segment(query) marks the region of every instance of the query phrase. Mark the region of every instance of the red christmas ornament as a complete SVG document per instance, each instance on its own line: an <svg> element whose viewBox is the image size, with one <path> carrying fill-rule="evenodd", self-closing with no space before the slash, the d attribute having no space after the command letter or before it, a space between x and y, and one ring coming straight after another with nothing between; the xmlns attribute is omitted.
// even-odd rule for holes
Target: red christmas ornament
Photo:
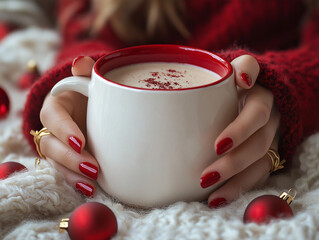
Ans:
<svg viewBox="0 0 319 240"><path fill-rule="evenodd" d="M12 32L16 29L17 29L17 27L11 24L9 24L6 22L7 23L2 22L1 24L0 22L0 41L4 39L8 34Z"/></svg>
<svg viewBox="0 0 319 240"><path fill-rule="evenodd" d="M106 205L96 202L90 202L81 205L73 212L69 219L68 218L64 219L60 222L60 231L67 230L71 240L103 240L110 239L117 231L117 221L115 216L111 209L109 209Z"/></svg>
<svg viewBox="0 0 319 240"><path fill-rule="evenodd" d="M9 98L7 94L4 89L3 90L0 86L0 120L5 118L9 113L10 107L10 103Z"/></svg>
<svg viewBox="0 0 319 240"><path fill-rule="evenodd" d="M25 167L25 166L19 163L15 162L7 162L0 164L0 180L3 179L5 179L10 175L15 172L18 172L28 168Z"/></svg>
<svg viewBox="0 0 319 240"><path fill-rule="evenodd" d="M265 223L269 223L273 219L279 219L288 218L293 216L293 212L290 206L294 199L296 192L293 198L289 193L290 191L289 189L288 193L284 192L279 196L271 195L264 195L256 198L248 205L246 209L243 217L244 223L248 223L253 222L259 224Z"/></svg>
<svg viewBox="0 0 319 240"><path fill-rule="evenodd" d="M27 72L25 73L20 77L19 82L18 84L20 89L25 89L31 87L31 86L40 76L37 66L37 65L36 61L32 60L30 60L27 65Z"/></svg>

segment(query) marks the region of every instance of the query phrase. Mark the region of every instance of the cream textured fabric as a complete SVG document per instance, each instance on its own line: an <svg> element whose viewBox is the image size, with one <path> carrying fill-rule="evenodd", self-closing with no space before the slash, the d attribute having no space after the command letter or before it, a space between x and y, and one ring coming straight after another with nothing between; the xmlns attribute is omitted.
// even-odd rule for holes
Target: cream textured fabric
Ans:
<svg viewBox="0 0 319 240"><path fill-rule="evenodd" d="M6 63L5 67L0 68L0 84L8 93L13 105L9 116L0 122L0 162L13 161L20 162L27 167L28 171L15 174L7 179L0 181L0 239L8 240L51 239L68 239L67 233L59 234L57 227L61 218L68 217L75 208L86 201L96 201L104 203L112 209L117 217L119 229L114 239L206 239L263 239L267 240L282 239L319 239L319 166L319 134L314 135L307 139L297 152L293 168L285 174L273 175L262 189L243 194L238 200L223 208L216 210L209 209L205 203L195 202L191 203L179 202L165 208L142 211L128 208L113 200L98 188L94 199L85 199L68 185L59 173L43 160L39 167L35 168L34 163L35 155L22 135L21 126L21 112L23 108L26 92L16 89L16 74L24 71L24 64L32 57L39 60L43 71L51 66L53 61L56 47L59 43L58 35L51 31L32 28L8 36L0 45L0 66ZM257 196L268 194L278 195L293 186L298 192L296 199L292 205L295 217L289 220L274 221L267 225L243 224L242 217L248 203Z"/></svg>
<svg viewBox="0 0 319 240"><path fill-rule="evenodd" d="M19 26L26 27L33 25L33 26L37 26L46 27L49 25L49 21L42 10L39 7L34 0L0 0L0 21L9 21ZM44 1L50 1L46 0Z"/></svg>

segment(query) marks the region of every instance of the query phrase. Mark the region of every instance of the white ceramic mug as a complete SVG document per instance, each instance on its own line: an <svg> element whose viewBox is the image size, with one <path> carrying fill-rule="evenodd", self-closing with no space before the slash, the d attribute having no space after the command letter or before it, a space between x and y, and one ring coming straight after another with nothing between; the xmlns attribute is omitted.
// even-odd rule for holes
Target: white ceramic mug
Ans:
<svg viewBox="0 0 319 240"><path fill-rule="evenodd" d="M237 94L232 67L227 61L210 52L194 48L172 45L146 45L117 50L100 58L94 65L91 78L73 76L58 82L51 91L51 95L58 95L64 91L70 90L82 93L88 97L87 118L87 141L91 152L99 162L100 168L98 183L106 192L126 204L144 207L162 206L178 201L189 201L204 200L216 186L202 189L200 185L200 177L203 170L218 158L213 147L215 139L221 132L238 114L238 105ZM221 79L208 85L182 89L166 90L143 89L122 85L111 81L103 77L105 73L113 69L130 64L145 62L159 62L168 62L187 63L205 68L218 74Z"/></svg>

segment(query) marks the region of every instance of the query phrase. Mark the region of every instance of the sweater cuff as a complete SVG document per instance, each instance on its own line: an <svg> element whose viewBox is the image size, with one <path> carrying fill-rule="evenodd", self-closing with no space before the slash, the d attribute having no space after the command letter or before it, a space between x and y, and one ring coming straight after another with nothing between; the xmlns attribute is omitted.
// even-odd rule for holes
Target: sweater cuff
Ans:
<svg viewBox="0 0 319 240"><path fill-rule="evenodd" d="M241 50L234 50L220 53L221 56L230 61L239 56L247 54L254 56L257 60L260 66L260 72L257 79L257 83L270 90L273 94L275 104L281 115L280 122L280 134L279 147L278 151L282 159L287 160L286 168L291 165L291 160L297 147L302 140L303 133L299 105L297 99L297 95L294 90L287 84L285 80L287 77L276 71L276 64L273 60L268 58L267 54L263 55L257 55L248 51L240 49Z"/></svg>
<svg viewBox="0 0 319 240"><path fill-rule="evenodd" d="M60 54L58 60L60 64L54 67L43 75L38 81L33 84L27 96L23 116L22 130L27 140L35 151L35 146L33 141L33 137L30 133L31 129L35 130L39 130L43 127L39 117L42 106L45 98L55 84L61 80L72 75L71 70L72 64L74 57L81 55L89 56L96 60L102 56L110 50L104 45L97 45L87 43L77 44L71 49L68 49Z"/></svg>

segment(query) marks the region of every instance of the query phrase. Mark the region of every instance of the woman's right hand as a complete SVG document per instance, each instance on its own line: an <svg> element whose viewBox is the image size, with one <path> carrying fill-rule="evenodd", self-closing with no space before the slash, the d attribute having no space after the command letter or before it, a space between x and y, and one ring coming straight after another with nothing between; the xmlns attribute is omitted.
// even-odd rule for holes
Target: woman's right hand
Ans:
<svg viewBox="0 0 319 240"><path fill-rule="evenodd" d="M49 93L43 104L40 114L40 118L42 125L48 129L52 134L43 136L40 141L40 148L42 153L46 158L59 172L63 174L67 182L76 189L88 197L92 197L95 189L95 180L97 179L99 171L99 166L97 161L85 148L86 116L87 98L79 93L67 91L57 96L51 96ZM73 61L72 70L72 75L83 76L90 76L92 68L95 62L89 57L78 57Z"/></svg>

